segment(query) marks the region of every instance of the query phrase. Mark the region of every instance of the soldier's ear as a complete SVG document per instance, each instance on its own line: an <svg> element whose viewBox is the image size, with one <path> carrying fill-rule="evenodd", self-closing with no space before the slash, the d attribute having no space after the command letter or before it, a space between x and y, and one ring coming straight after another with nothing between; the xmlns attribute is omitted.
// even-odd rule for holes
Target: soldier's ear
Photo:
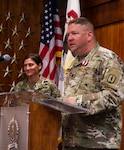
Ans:
<svg viewBox="0 0 124 150"><path fill-rule="evenodd" d="M91 41L93 37L93 32L91 31L90 30L87 34L88 38L87 36L88 41Z"/></svg>

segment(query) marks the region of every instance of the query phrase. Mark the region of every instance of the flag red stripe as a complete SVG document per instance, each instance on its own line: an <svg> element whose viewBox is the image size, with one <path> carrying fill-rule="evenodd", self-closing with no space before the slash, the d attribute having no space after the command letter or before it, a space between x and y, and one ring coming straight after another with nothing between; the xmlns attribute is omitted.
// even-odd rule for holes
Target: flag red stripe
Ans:
<svg viewBox="0 0 124 150"><path fill-rule="evenodd" d="M62 36L59 34L55 34L56 39L62 40Z"/></svg>
<svg viewBox="0 0 124 150"><path fill-rule="evenodd" d="M40 54L40 55L42 59L44 58L48 50L48 47L46 46L45 45Z"/></svg>

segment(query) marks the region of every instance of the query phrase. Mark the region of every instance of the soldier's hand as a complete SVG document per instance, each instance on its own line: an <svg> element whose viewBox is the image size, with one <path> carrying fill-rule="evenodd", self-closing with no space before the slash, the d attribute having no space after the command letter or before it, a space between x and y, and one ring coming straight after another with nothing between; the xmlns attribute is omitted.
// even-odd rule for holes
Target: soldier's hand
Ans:
<svg viewBox="0 0 124 150"><path fill-rule="evenodd" d="M63 100L71 104L75 104L75 98L73 97L69 97Z"/></svg>

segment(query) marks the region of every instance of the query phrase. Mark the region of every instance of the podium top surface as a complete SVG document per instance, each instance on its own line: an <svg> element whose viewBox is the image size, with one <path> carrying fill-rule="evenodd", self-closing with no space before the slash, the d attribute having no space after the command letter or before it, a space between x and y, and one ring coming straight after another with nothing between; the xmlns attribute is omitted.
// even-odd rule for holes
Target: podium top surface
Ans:
<svg viewBox="0 0 124 150"><path fill-rule="evenodd" d="M83 113L85 114L89 112L89 110L80 106L81 107L73 105L63 101L62 99L59 99L52 97L41 94L37 92L31 91L22 91L20 92L6 92L0 93L0 107L13 107L25 105L30 103L31 102L35 102L40 104L62 112L72 114L79 113Z"/></svg>

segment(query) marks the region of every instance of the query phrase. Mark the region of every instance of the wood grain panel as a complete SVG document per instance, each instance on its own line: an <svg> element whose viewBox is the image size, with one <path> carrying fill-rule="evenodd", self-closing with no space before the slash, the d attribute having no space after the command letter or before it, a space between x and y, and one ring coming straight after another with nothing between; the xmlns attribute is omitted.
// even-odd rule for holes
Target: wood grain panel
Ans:
<svg viewBox="0 0 124 150"><path fill-rule="evenodd" d="M124 1L122 0L114 0L110 1L106 3L100 4L96 6L91 6L93 7L85 8L88 6L84 6L86 7L82 9L82 15L88 18L93 22L95 26L100 26L114 23L119 21L124 20ZM92 1L93 5L95 1ZM82 8L83 6L83 1L82 3Z"/></svg>
<svg viewBox="0 0 124 150"><path fill-rule="evenodd" d="M5 62L1 62L0 65L0 91L9 91L12 87L13 81L16 83L24 78L22 77L24 76L19 76L20 71L23 66L22 61L25 55L26 55L31 52L35 52L37 53L39 52L40 40L41 27L40 20L40 16L43 15L44 9L44 0L37 1L31 0L13 0L13 3L9 0L2 0L0 3L1 8L0 11L0 23L3 27L3 31L0 31L0 51L1 55L5 54L5 53L9 54L12 58L16 55L16 61ZM6 45L5 43L9 40L8 39L10 40L10 44L11 48L7 47L5 49ZM7 68L7 66L10 71L10 73L5 76L5 73ZM14 31L15 27L17 27L17 34L13 34L13 29ZM25 36L30 28L31 33L29 36ZM23 40L24 46L20 49L19 50L20 45ZM23 13L24 15L24 19L22 22L21 19ZM8 17L10 13L10 17L11 18L7 19L7 15Z"/></svg>
<svg viewBox="0 0 124 150"><path fill-rule="evenodd" d="M27 150L54 150L56 149L58 144L57 143L59 130L60 128L61 116L61 112L55 110L45 106L41 105L37 103L31 102L30 105L30 111L29 128L29 149Z"/></svg>
<svg viewBox="0 0 124 150"><path fill-rule="evenodd" d="M92 0L94 1L90 0L86 1L85 0L80 2L82 2L82 8L84 9L97 6L98 5L99 5L110 2L110 1L114 1L112 0Z"/></svg>
<svg viewBox="0 0 124 150"><path fill-rule="evenodd" d="M98 28L95 30L96 36L96 37L101 45L102 45L114 51L120 56L123 61L124 61L124 54L123 50L124 44L123 39L124 41L124 21L122 22L120 22L106 26Z"/></svg>

